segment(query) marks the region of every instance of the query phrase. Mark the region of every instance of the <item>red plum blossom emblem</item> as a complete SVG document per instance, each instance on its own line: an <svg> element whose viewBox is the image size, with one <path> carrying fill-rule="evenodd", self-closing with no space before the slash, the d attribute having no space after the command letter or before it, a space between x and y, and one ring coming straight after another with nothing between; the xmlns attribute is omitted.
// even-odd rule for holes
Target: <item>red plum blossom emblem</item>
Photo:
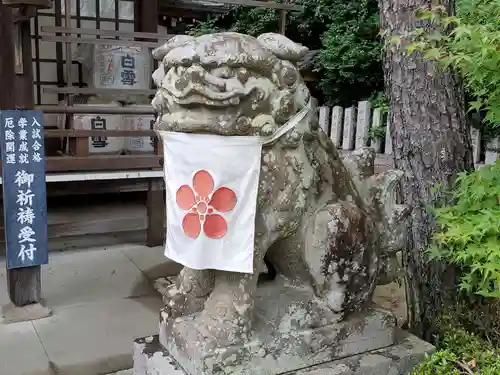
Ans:
<svg viewBox="0 0 500 375"><path fill-rule="evenodd" d="M237 200L236 194L230 189L226 187L221 187L214 191L215 183L210 173L205 170L200 170L193 176L192 188L188 185L183 185L177 190L176 197L176 201L179 207L184 210L190 212L185 215L182 222L182 227L185 234L189 237L195 239L200 235L202 228L205 235L212 239L219 239L225 236L228 228L227 223L224 217L217 213L226 213L230 211L235 207Z"/></svg>

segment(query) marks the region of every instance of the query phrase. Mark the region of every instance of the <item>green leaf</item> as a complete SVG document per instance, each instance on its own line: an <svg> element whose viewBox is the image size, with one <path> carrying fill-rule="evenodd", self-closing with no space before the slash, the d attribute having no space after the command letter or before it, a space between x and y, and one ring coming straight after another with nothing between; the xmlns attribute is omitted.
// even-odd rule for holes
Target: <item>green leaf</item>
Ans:
<svg viewBox="0 0 500 375"><path fill-rule="evenodd" d="M416 15L416 19L419 20L429 20L434 16L434 12L421 8L417 10Z"/></svg>
<svg viewBox="0 0 500 375"><path fill-rule="evenodd" d="M406 46L406 49L409 54L410 54L414 52L417 49L417 45L415 43L411 43Z"/></svg>

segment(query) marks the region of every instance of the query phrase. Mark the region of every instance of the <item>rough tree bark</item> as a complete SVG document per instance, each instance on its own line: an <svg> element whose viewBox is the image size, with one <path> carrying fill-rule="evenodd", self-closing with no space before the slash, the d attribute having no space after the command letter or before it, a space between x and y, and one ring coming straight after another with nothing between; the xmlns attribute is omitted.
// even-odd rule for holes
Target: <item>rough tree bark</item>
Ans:
<svg viewBox="0 0 500 375"><path fill-rule="evenodd" d="M408 306L408 323L410 330L431 342L435 320L447 305L456 295L456 277L454 269L437 262L428 262L424 253L436 224L425 207L444 200L443 192L452 187L458 172L473 169L470 135L466 121L463 89L457 76L451 71L438 70L434 63L423 60L419 54L406 54L403 47L388 42L385 52L384 67L386 90L390 103L390 125L395 166L406 173L401 187L405 202L412 207L405 253L403 257L407 274L406 287ZM453 0L379 0L381 15L381 27L388 39L394 36L401 36L416 27L415 13L418 9L441 5L450 10L454 9ZM434 191L434 186L439 186L438 191Z"/></svg>

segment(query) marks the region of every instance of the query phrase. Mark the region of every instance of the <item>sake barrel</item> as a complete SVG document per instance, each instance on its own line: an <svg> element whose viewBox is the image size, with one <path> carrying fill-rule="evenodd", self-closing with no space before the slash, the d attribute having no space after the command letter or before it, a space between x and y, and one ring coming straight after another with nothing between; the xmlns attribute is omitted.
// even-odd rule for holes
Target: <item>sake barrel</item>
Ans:
<svg viewBox="0 0 500 375"><path fill-rule="evenodd" d="M126 130L146 130L154 128L155 119L155 115L135 115L127 114L123 116L123 122ZM154 150L154 137L142 136L137 136L135 137L127 137L125 141L125 148L132 153L152 153ZM146 110L152 109L151 105L131 105L126 107L144 109Z"/></svg>
<svg viewBox="0 0 500 375"><path fill-rule="evenodd" d="M74 114L74 129L95 130L123 130L123 122L122 115L96 114ZM89 138L89 154L116 154L124 148L125 137L94 136ZM112 102L113 103L101 104L75 104L75 107L98 106L107 106L105 107L113 106L120 107L120 103Z"/></svg>
<svg viewBox="0 0 500 375"><path fill-rule="evenodd" d="M151 70L151 59L147 48L120 46L115 45L94 45L94 52L93 75L93 87L100 89L125 89L148 90L150 81Z"/></svg>

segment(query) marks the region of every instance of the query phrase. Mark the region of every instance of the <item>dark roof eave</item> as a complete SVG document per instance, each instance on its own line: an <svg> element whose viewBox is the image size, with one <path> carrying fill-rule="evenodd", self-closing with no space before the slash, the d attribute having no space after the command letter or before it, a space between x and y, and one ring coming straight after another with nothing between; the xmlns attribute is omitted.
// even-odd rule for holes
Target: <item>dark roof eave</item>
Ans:
<svg viewBox="0 0 500 375"><path fill-rule="evenodd" d="M222 4L215 1L205 0L160 0L160 6L190 10L195 11L199 11L217 13L222 13L226 12L230 10L231 6L226 4Z"/></svg>
<svg viewBox="0 0 500 375"><path fill-rule="evenodd" d="M304 8L300 5L284 3L276 3L272 2L266 4L266 1L258 0L260 1L248 0L234 0L234 3L227 0L160 0L160 6L193 10L195 8L202 9L206 12L224 12L230 9L234 5L238 5L254 7L256 6L268 8L269 7L276 9L281 9L299 11Z"/></svg>

